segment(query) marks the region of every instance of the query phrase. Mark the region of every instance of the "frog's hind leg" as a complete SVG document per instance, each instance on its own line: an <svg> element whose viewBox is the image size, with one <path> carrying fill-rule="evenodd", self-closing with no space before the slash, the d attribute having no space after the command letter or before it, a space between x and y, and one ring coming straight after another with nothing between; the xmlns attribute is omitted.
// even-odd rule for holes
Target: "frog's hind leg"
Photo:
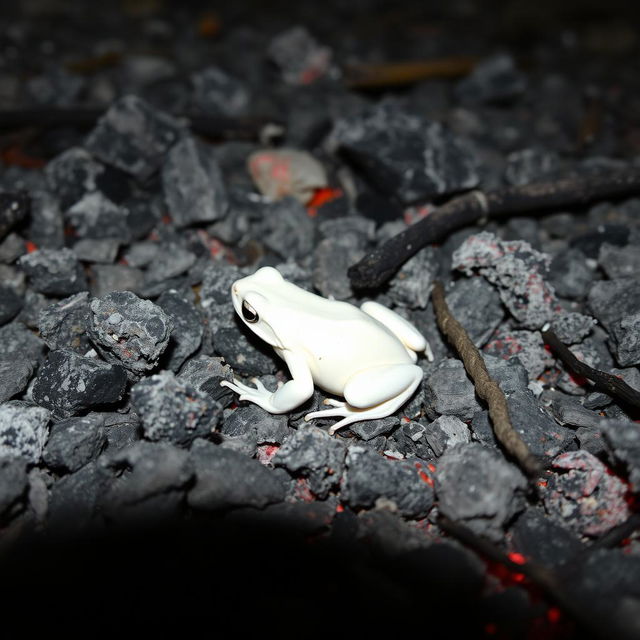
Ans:
<svg viewBox="0 0 640 640"><path fill-rule="evenodd" d="M333 435L338 429L358 421L376 419L390 415L403 405L411 396L422 380L423 372L421 368L415 365L406 364L402 365L389 365L375 368L357 374L350 379L345 387L345 398L347 402L326 399L325 403L332 405L333 409L311 412L305 416L305 421L317 418L340 416L344 418L330 427L329 434Z"/></svg>
<svg viewBox="0 0 640 640"><path fill-rule="evenodd" d="M424 337L411 323L395 312L376 302L372 301L367 301L360 306L361 310L385 326L401 341L414 363L417 359L416 352L424 352L429 361L434 361L433 353L428 342Z"/></svg>

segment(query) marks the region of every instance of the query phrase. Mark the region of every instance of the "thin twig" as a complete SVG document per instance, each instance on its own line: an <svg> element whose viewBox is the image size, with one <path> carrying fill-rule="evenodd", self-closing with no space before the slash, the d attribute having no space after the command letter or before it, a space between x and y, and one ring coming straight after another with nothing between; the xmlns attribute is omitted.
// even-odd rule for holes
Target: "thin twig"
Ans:
<svg viewBox="0 0 640 640"><path fill-rule="evenodd" d="M475 191L453 199L365 256L361 261L347 269L353 288L362 289L379 287L392 278L401 265L421 249L429 244L441 241L456 229L475 223L482 219L514 214L531 213L553 209L561 210L568 207L587 204L594 201L625 196L640 192L640 169L630 169L591 175L572 176L557 180L504 188L489 192Z"/></svg>
<svg viewBox="0 0 640 640"><path fill-rule="evenodd" d="M549 329L541 331L542 339L553 351L558 358L573 372L590 380L594 386L607 394L635 407L640 407L640 393L631 387L620 378L610 373L598 370L579 360L570 350L567 346L563 344L553 331Z"/></svg>
<svg viewBox="0 0 640 640"><path fill-rule="evenodd" d="M437 523L442 530L477 553L504 566L512 572L523 574L534 584L539 588L570 617L586 631L603 638L610 638L612 630L607 621L592 614L590 609L580 600L574 597L563 585L561 579L552 569L529 560L521 564L515 562L501 549L489 541L479 536L462 524L453 521L443 515L439 515Z"/></svg>
<svg viewBox="0 0 640 640"><path fill-rule="evenodd" d="M467 372L473 380L476 392L487 404L495 436L509 454L513 456L529 476L536 477L542 473L543 468L539 460L533 455L512 424L505 395L497 382L491 378L482 357L465 330L452 314L446 302L444 288L441 282L437 281L433 286L432 299L437 322L440 329L453 345L460 356Z"/></svg>
<svg viewBox="0 0 640 640"><path fill-rule="evenodd" d="M466 56L453 56L448 58L425 60L381 63L365 63L348 65L344 70L346 85L353 89L378 89L393 86L403 86L410 85L428 78L447 78L464 76L470 72L478 62L477 58Z"/></svg>

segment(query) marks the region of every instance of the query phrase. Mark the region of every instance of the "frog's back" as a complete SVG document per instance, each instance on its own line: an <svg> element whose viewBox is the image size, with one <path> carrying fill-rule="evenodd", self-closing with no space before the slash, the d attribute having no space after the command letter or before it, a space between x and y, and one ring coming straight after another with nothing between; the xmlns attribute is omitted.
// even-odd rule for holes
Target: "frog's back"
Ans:
<svg viewBox="0 0 640 640"><path fill-rule="evenodd" d="M307 360L315 382L327 391L340 395L348 379L357 372L379 366L413 362L407 350L397 337L379 322L352 305L348 305L350 308L348 314L331 317L314 317L308 320L306 325L300 327L297 338L301 346L307 354Z"/></svg>

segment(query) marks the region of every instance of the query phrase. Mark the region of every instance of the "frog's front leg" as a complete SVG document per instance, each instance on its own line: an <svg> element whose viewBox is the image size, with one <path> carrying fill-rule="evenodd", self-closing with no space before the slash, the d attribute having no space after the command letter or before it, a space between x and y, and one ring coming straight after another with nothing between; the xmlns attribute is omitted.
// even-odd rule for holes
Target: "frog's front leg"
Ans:
<svg viewBox="0 0 640 640"><path fill-rule="evenodd" d="M408 400L421 382L423 375L422 369L416 365L408 364L379 366L357 373L348 380L344 389L345 404L332 400L326 403L333 405L334 409L312 412L304 416L306 421L316 418L322 418L343 415L343 419L333 425L328 432L332 435L339 429L347 425L358 421L382 418L392 414Z"/></svg>
<svg viewBox="0 0 640 640"><path fill-rule="evenodd" d="M233 383L223 380L220 384L231 389L239 394L239 400L246 400L254 403L270 413L277 414L286 413L299 406L312 396L314 389L312 376L305 359L290 352L282 350L278 352L283 358L288 366L292 378L274 392L270 392L257 378L252 379L256 387L250 387L234 379Z"/></svg>

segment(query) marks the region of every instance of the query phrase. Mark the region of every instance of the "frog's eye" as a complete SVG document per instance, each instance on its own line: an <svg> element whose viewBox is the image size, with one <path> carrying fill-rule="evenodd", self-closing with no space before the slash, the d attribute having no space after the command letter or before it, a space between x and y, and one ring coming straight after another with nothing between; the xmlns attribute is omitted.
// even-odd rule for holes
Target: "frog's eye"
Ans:
<svg viewBox="0 0 640 640"><path fill-rule="evenodd" d="M255 309L245 301L243 301L242 306L242 314L244 319L249 323L254 323L258 321L259 317Z"/></svg>

